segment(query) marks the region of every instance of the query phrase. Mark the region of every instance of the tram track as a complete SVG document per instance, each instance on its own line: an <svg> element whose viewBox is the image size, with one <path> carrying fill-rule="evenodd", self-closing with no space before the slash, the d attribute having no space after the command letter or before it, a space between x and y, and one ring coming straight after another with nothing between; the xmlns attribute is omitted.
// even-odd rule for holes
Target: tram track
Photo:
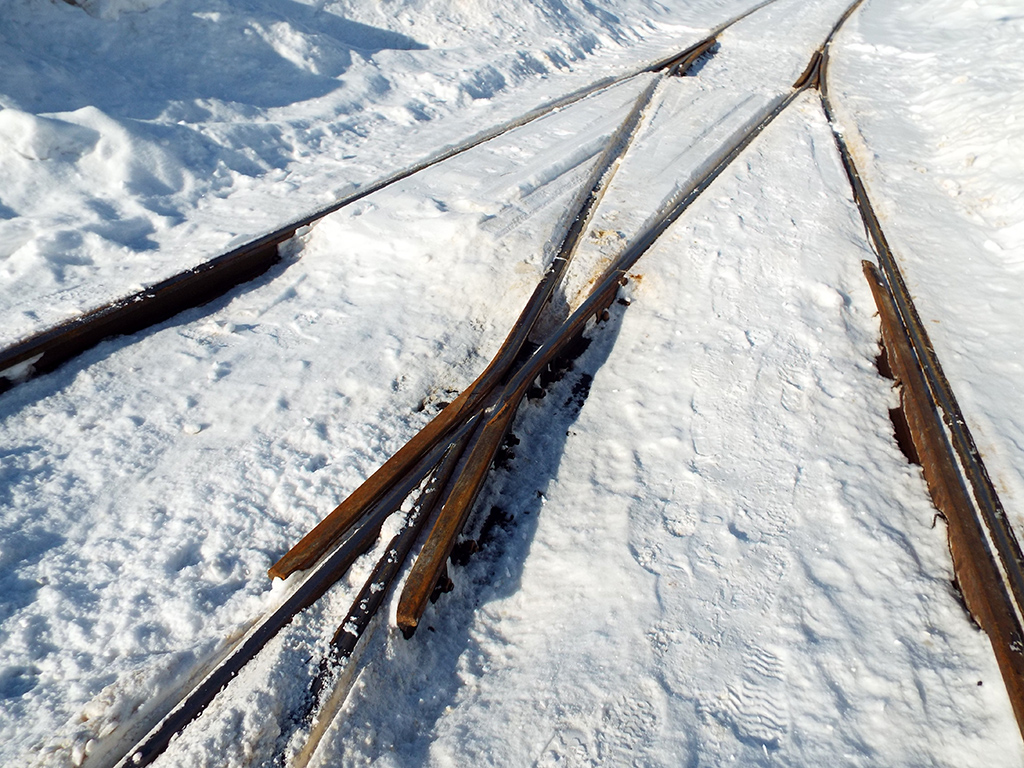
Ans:
<svg viewBox="0 0 1024 768"><path fill-rule="evenodd" d="M840 130L828 88L826 46L818 91L856 202L878 263L864 262L865 273L881 317L883 345L900 390L902 411L934 502L946 520L957 581L968 608L989 637L1002 673L1020 730L1024 734L1024 557L956 398L929 339L850 150Z"/></svg>
<svg viewBox="0 0 1024 768"><path fill-rule="evenodd" d="M350 504L363 500L359 510L363 524L343 545L314 567L296 591L279 608L261 620L236 641L196 686L170 708L152 707L148 717L162 717L161 724L124 757L124 750L107 750L102 764L146 765L161 754L175 734L181 731L295 615L316 601L345 573L355 560L374 544L385 520L396 510L406 496L429 475L442 456L452 454L450 442L467 439L480 414L472 409L482 403L509 372L568 263L613 173L639 126L644 109L651 100L659 81L655 79L642 91L626 119L614 133L578 198L576 215L569 220L562 247L495 359L478 379L444 413L452 417L438 419L394 457L401 469L386 467L379 478L376 495L371 496L368 488L346 501ZM676 77L714 45L724 23L706 39L676 55L644 68L641 73L660 72ZM418 525L409 524L400 546L407 550L412 544ZM314 561L308 559L293 561L287 573L312 566ZM557 102L562 107L583 97L576 93ZM519 119L517 127L543 115L531 113L530 120ZM729 21L733 24L753 11L749 11ZM443 435L449 443L437 445ZM346 524L341 533L348 532L352 524Z"/></svg>
<svg viewBox="0 0 1024 768"><path fill-rule="evenodd" d="M690 189L680 193L655 218L655 224L640 235L605 274L588 297L562 327L567 336L582 331L575 323L614 301L614 287L649 247L761 132L806 89L817 91L868 235L878 260L878 267L865 261L865 273L880 313L883 347L894 365L902 406L933 502L947 520L955 572L969 611L989 637L1020 729L1024 734L1024 633L1021 623L1024 592L1021 550L951 389L918 315L855 164L836 122L827 84L827 66L831 40L859 5L860 0L848 6L787 96L782 99ZM446 563L472 509L529 384L540 374L540 367L527 367L511 380L466 449L467 458L406 581L398 603L396 621L406 638L411 637L427 604L448 581Z"/></svg>
<svg viewBox="0 0 1024 768"><path fill-rule="evenodd" d="M367 184L331 203L198 265L173 275L129 296L117 299L38 332L0 349L0 393L17 384L51 371L109 338L134 334L168 320L184 311L201 306L262 275L280 261L279 247L306 227L371 195L557 111L618 85L650 73L663 72L678 74L711 49L722 32L776 0L762 0L750 8L712 28L704 38L682 50L660 58L620 75L603 78L503 123L481 132L396 172Z"/></svg>
<svg viewBox="0 0 1024 768"><path fill-rule="evenodd" d="M736 140L707 161L708 170L695 181L673 194L651 219L650 223L598 278L587 297L549 339L523 361L520 350L570 259L608 180L607 173L628 146L643 109L654 93L654 84L640 98L603 157L559 253L496 358L478 379L272 568L270 575L285 578L299 570L313 569L284 612L293 614L317 599L378 537L384 520L394 514L411 491L428 481L428 489L375 567L334 638L309 700L313 711L324 708L312 721L308 712L298 719L311 725L309 741L294 757L294 765L306 765L341 701L354 669L353 652L401 569L401 563L436 506L439 510L424 544L404 584L396 619L405 636L410 638L429 599L446 590L447 561L478 496L518 408L531 384L614 300L629 271L640 258L739 155L800 95L821 85L830 40L860 2L848 7L789 92L771 101L756 121ZM124 760L124 765L146 765L158 756L177 732L193 720L265 641L265 632L274 633L291 618L279 613L277 628L261 627L233 655L235 664L220 667ZM711 47L712 40L704 48L691 51L691 61ZM329 668L332 661L343 669L332 678ZM668 74L678 74L680 67L673 64Z"/></svg>
<svg viewBox="0 0 1024 768"><path fill-rule="evenodd" d="M595 281L587 297L530 356L523 353L526 342L564 272L618 163L626 152L659 82L655 81L641 94L627 119L612 138L582 194L560 250L495 359L468 389L271 568L270 576L285 578L299 571L309 571L284 606L248 633L224 663L218 666L164 718L147 737L124 754L120 766L150 764L293 616L316 601L378 538L384 521L399 510L404 500L419 488L423 492L363 587L333 639L310 698L314 710L322 706L323 715L311 722L309 711L298 718L311 728L311 737L291 764L304 766L315 750L354 672L357 645L399 574L421 531L433 520L429 535L405 583L398 607L398 624L407 637L414 633L426 604L446 576L445 564L478 496L519 405L535 379L587 329L615 299L630 269L763 131L802 94L817 89L827 116L834 124L827 93L828 46L841 25L860 4L859 0L850 5L789 92L771 101L744 134L707 161L709 170L667 199L646 227ZM984 468L925 335L915 330L913 306L877 221L864 220L882 267L881 278L868 271L875 285L893 300L894 312L910 341L911 356L892 352L895 358L915 360L913 366L923 371L933 412L943 414L957 456L956 472L964 472L984 508ZM1021 562L1012 531L995 527L1001 508L989 481L992 506L972 514L978 519L984 547L972 545L967 556L991 559L1012 608L1017 597L1013 564ZM1019 644L1019 601L1013 611L1018 623L1005 625L1005 608L986 597L988 608L971 610L998 617L983 624L991 636L997 631ZM674 76L711 48L716 38L711 36L679 56L663 61L657 70ZM866 192L838 132L836 136L861 212L872 210ZM909 389L912 369L901 369L901 380ZM1010 677L1006 680L1015 708L1019 706ZM982 568L979 580L988 583L994 577ZM884 330L889 347L898 345L891 333ZM963 480L959 480L963 497L970 500ZM1019 676L1020 667L1011 663L1011 672ZM954 548L954 560L963 561Z"/></svg>

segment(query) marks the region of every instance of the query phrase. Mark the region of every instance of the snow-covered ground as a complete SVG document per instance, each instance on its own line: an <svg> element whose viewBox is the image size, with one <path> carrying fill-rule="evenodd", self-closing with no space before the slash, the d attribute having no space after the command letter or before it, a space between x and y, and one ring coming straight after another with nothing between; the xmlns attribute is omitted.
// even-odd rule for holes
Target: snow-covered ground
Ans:
<svg viewBox="0 0 1024 768"><path fill-rule="evenodd" d="M520 412L514 460L495 474L470 525L489 540L407 642L390 627L374 634L349 703L323 744L322 765L624 765L1021 765L1024 750L987 641L956 602L947 547L919 473L898 451L887 416L894 397L874 367L878 325L859 261L871 256L821 109L810 93L785 112L641 261L617 305L571 373ZM331 215L289 244L284 261L251 286L144 335L107 342L70 365L0 396L0 762L54 766L95 762L139 710L173 696L197 667L287 590L267 583L265 568L483 369L545 268L568 205L609 136L653 75L643 75L519 129ZM245 233L256 233L570 90L684 47L752 2L344 2L96 0L87 8L12 0L0 36L0 179L3 338L7 339L199 261ZM833 52L833 88L896 247L955 389L1014 514L1018 446L1011 281L1021 250L1013 118L1021 118L1019 20L999 3L868 3L852 19ZM575 303L593 268L627 243L655 207L796 78L847 2L779 0L722 35L720 49L691 77L663 82L553 310ZM307 661L317 658L370 566L368 561L280 635L159 761L159 765L265 765L292 740L287 717L308 686ZM993 108L999 94L1012 96L1000 119L963 123L965 111Z"/></svg>

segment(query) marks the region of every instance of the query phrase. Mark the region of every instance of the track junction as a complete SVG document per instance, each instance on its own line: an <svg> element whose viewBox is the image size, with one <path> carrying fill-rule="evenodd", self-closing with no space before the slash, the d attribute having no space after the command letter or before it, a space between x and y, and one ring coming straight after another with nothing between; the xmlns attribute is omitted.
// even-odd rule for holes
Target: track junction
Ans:
<svg viewBox="0 0 1024 768"><path fill-rule="evenodd" d="M835 119L827 81L831 40L859 3L840 10L831 24L809 24L802 37L819 39L804 62L796 63L796 49L779 58L775 83L796 67L788 88L757 83L747 94L705 92L704 130L688 130L689 141L674 149L658 128L679 116L680 92L690 78L711 77L716 57L727 55L731 28L753 23L774 4L765 2L719 27L681 53L561 100L403 172L255 242L126 303L120 302L4 352L8 365L35 365L40 372L66 361L110 332L112 316L114 332L134 332L183 308L173 286L209 274L210 286L185 292L201 301L271 266L298 231L379 192L527 127L547 116L569 119L572 106L620 89L614 127L572 171L575 175L545 251L544 273L490 363L469 386L418 404L426 423L404 445L382 452L392 457L270 569L271 576L288 579L276 607L190 669L187 683L150 702L91 745L84 765L144 765L157 760L181 733L188 753L187 729L200 727L219 697L243 698L248 662L278 677L289 665L258 661L264 648L288 626L284 655L297 634L312 637L336 620L332 639L300 641L319 655L307 660L308 684L299 684L274 708L273 761L304 766L337 722L368 653L380 662L383 645L402 642L379 611L392 603L397 630L418 644L434 639L417 630L427 615L443 612L452 583L447 563L503 563L514 555L518 515L480 501L494 470L514 482L521 428L535 433L544 422L570 431L602 366L598 355L610 356L633 303L648 301L644 286L657 274L641 260L650 252L670 250L702 227L686 218L724 182L752 173L759 141L800 121L830 128L834 154L866 233L861 250L873 250L878 263L866 263L867 282L882 318L883 371L896 377L901 399L893 414L908 454L921 464L934 502L948 522L956 577L972 615L987 632L1019 721L1024 717L1021 617L1024 593L1020 550L902 278L851 152ZM750 731L766 751L778 746L778 701L761 712L741 695L735 728ZM640 565L663 578L656 554L644 550L642 532L631 531L631 546ZM734 520L726 527L736 539L748 545L752 535ZM777 677L771 652L762 650L763 679ZM266 762L269 742L260 734L252 759ZM645 191L638 193L637 179L664 165ZM292 622L313 605L320 607L316 618ZM829 308L833 294L820 287L818 304ZM126 308L151 302L156 307L135 315ZM541 754L558 754L557 732ZM270 281L287 280L289 270L278 266ZM532 416L520 412L530 397L537 402ZM383 451L374 447L365 450L368 465ZM744 716L768 723L759 732ZM671 184L658 187L659 176L675 176ZM685 161L678 175L669 159ZM665 523L687 532L686 522ZM526 485L539 484L535 469ZM544 515L558 514L545 502Z"/></svg>

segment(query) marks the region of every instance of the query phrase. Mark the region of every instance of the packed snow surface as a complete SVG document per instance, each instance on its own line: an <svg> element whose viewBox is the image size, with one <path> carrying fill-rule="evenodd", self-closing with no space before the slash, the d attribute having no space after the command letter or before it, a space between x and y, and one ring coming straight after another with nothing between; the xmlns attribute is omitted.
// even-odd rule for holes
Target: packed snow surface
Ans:
<svg viewBox="0 0 1024 768"><path fill-rule="evenodd" d="M809 92L784 111L635 266L608 319L587 328L588 345L564 376L524 404L512 428L517 442L489 480L466 532L483 544L407 642L393 627L394 606L368 643L349 699L314 758L314 765L883 765L1014 766L1024 751L989 643L958 603L945 536L918 470L898 451L888 414L896 396L876 369L878 323L860 260L873 258L816 93ZM495 352L554 254L574 201L604 146L648 84L659 86L541 328L552 328L666 200L707 169L710 156L757 121L793 84L848 2L777 0L730 28L687 78L640 74L371 195L297 234L271 272L220 300L135 337L111 340L57 371L0 395L0 764L106 766L295 583L268 582L265 569L470 382ZM682 49L754 2L300 2L293 0L82 0L81 5L9 0L0 32L0 343L127 293L582 86ZM947 372L1012 514L1022 521L1014 277L1023 261L1020 198L1021 20L1006 3L868 2L838 36L830 79L844 124ZM322 600L285 629L158 761L157 765L268 766L303 742L306 727L293 721L317 661L373 564L373 551Z"/></svg>

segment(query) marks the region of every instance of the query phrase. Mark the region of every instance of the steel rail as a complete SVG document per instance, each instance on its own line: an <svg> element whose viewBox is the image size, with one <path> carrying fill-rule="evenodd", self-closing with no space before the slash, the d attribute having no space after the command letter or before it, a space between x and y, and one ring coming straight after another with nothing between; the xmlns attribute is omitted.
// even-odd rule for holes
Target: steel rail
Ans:
<svg viewBox="0 0 1024 768"><path fill-rule="evenodd" d="M370 505L425 452L443 440L456 426L478 410L481 403L502 382L514 365L522 348L569 264L586 227L617 167L640 126L642 116L660 81L655 79L640 93L626 119L612 137L578 196L573 209L575 213L563 237L558 251L496 355L477 379L423 429L389 459L283 556L268 572L271 577L285 578L292 573L309 567L325 554L336 541L356 524Z"/></svg>
<svg viewBox="0 0 1024 768"><path fill-rule="evenodd" d="M212 699L289 619L324 593L378 538L383 521L397 510L409 493L436 467L453 443L468 438L475 428L493 444L493 434L503 435L526 389L547 362L557 356L572 337L566 337L557 343L544 344L513 376L508 368L499 380L510 377L503 390L512 396L484 413L481 409L493 396L494 389L463 401L472 405L425 450L420 452L405 471L390 477L391 486L365 503L360 525L348 529L349 536L338 548L321 560L283 606L247 634L229 657L168 713L143 741L130 750L119 765L146 765L165 749L171 738L199 715ZM698 182L674 195L665 218L654 222L622 256L563 327L574 326L579 333L592 315L612 302L626 271L762 130L808 86L799 80L787 97L781 97L766 117L756 125ZM604 157L619 143L621 151L600 174L596 173L583 210L568 227L577 239L582 234L614 168L640 123L639 106L616 135ZM713 44L713 40L701 50L692 50L688 60L673 64L669 73L678 74L683 64L690 64ZM524 326L519 344L524 342L531 329ZM653 82L646 92L648 101L657 84ZM769 0L756 6L762 8L775 0ZM519 353L509 354L514 364ZM537 316L546 301L538 305Z"/></svg>
<svg viewBox="0 0 1024 768"><path fill-rule="evenodd" d="M879 311L883 349L898 388L901 410L913 448L914 460L920 465L933 503L945 520L956 585L971 616L988 636L1019 726L1024 734L1024 656L1021 652L1021 630L1010 595L1002 578L971 496L968 492L944 425L894 298L892 287L874 262L864 261L864 271Z"/></svg>
<svg viewBox="0 0 1024 768"><path fill-rule="evenodd" d="M310 724L310 730L304 744L290 763L291 768L305 768L347 696L354 674L359 655L368 641L370 625L387 597L423 527L450 492L450 480L469 440L468 434L451 446L438 466L420 501L409 513L402 529L391 540L332 638L327 654L322 658L312 684L305 710L300 715L300 722Z"/></svg>
<svg viewBox="0 0 1024 768"><path fill-rule="evenodd" d="M818 88L831 123L825 84L828 48L834 35L862 1L857 0L848 7L789 94L779 100L707 174L686 189L679 190L652 223L616 261L576 311L563 324L559 331L535 352L508 380L500 395L489 394L495 404L481 411L479 400L474 415L480 419L470 439L468 429L461 432L461 440L470 440L461 470L437 501L443 501L442 510L406 583L398 608L398 624L407 637L413 632L454 544L479 494L496 453L529 386L543 370L580 333L600 310L610 305L625 274L683 212L795 98L809 88ZM384 595L375 596L372 609L365 595L385 573L385 591L399 571L401 560L389 556L381 560L353 608L331 642L342 642L339 658L349 658ZM299 758L302 766L313 755L337 707L343 702L348 687L336 687ZM401 536L407 553L416 535L407 529L394 538L387 550L393 554ZM888 275L879 277L889 293L893 293ZM352 662L342 670L342 683L353 670ZM894 311L903 317L904 312L893 301ZM703 51L693 54L691 64ZM923 374L926 366L918 362Z"/></svg>
<svg viewBox="0 0 1024 768"><path fill-rule="evenodd" d="M410 573L399 601L396 620L406 638L414 633L447 560L481 490L489 469L527 389L541 372L585 327L588 321L611 303L627 272L689 207L753 141L803 92L816 86L824 48L861 0L856 0L832 29L788 94L775 99L740 139L713 156L711 169L690 184L677 190L659 209L646 229L615 259L589 295L555 333L516 374L506 386L496 410L479 428L466 452L468 457L456 483Z"/></svg>
<svg viewBox="0 0 1024 768"><path fill-rule="evenodd" d="M358 189L231 250L128 296L117 299L38 332L0 349L0 393L35 376L51 371L106 339L136 333L169 319L183 311L200 306L263 274L280 260L278 246L292 238L298 230L392 185L455 157L511 131L612 87L644 74L679 67L682 62L692 61L710 48L722 31L776 0L765 0L717 25L703 38L682 51L618 75L602 78L559 98L547 102L524 114L481 132L391 174L366 184Z"/></svg>
<svg viewBox="0 0 1024 768"><path fill-rule="evenodd" d="M121 764L135 766L148 765L164 751L172 738L197 717L241 669L296 614L317 599L377 540L383 522L396 510L411 490L418 485L445 454L450 455L452 445L469 438L481 413L481 403L507 374L570 260L617 166L638 130L644 110L650 102L659 81L654 81L644 91L596 165L578 210L568 228L559 252L496 358L478 380L493 381L493 386L463 393L464 401L456 410L465 420L436 431L442 434L424 450L417 452L411 470L390 473L384 493L375 495L339 535L350 534L343 544L324 558L288 601L247 635L236 650L167 715L147 737L126 755ZM418 529L409 526L398 544L408 550ZM707 50L708 45L674 66L672 73L678 74L683 64L690 63ZM606 303L611 303L614 292L610 290ZM441 501L453 491L449 488ZM526 385L519 384L525 394Z"/></svg>
<svg viewBox="0 0 1024 768"><path fill-rule="evenodd" d="M952 442L974 494L982 518L991 535L1001 563L1007 574L1018 612L1024 617L1024 556L1011 528L1002 505L956 398L939 361L872 205L865 186L844 139L835 127L837 122L824 78L821 90L823 108L833 130L852 189L880 266L891 289L902 321L913 341L915 353L936 404L940 408Z"/></svg>
<svg viewBox="0 0 1024 768"><path fill-rule="evenodd" d="M496 357L471 388L462 394L394 457L374 475L378 487L367 490L369 480L360 487L365 491L346 508L344 502L333 514L359 507L338 525L326 539L322 528L317 537L307 535L297 548L314 540L322 550L306 560L293 558L290 562L304 562L306 568L317 564L293 595L278 609L251 629L233 650L207 676L165 715L143 740L130 749L119 765L147 766L164 751L172 738L194 720L267 642L299 612L317 600L345 573L354 561L377 541L383 522L399 508L405 498L450 451L451 445L469 437L481 412L480 406L508 373L564 271L626 148L638 130L643 113L660 81L656 79L645 88L619 129L614 133L579 197L579 206L568 226L561 248ZM449 420L439 420L441 415L454 408Z"/></svg>
<svg viewBox="0 0 1024 768"><path fill-rule="evenodd" d="M282 605L249 631L232 653L216 667L183 699L166 714L141 742L130 748L117 766L147 766L164 751L172 738L203 712L211 701L268 642L301 611L315 602L377 541L382 525L389 516L398 510L404 500L426 477L448 452L449 444L436 447L421 458L413 471L389 489L388 493L375 504L363 525L352 532L351 536L319 563ZM457 427L452 439L455 443L475 427L476 417Z"/></svg>
<svg viewBox="0 0 1024 768"><path fill-rule="evenodd" d="M905 337L903 384L908 421L917 410L920 426L912 431L920 445L926 477L937 507L947 518L955 569L969 608L990 637L1019 726L1024 734L1024 556L951 386L943 370L882 227L850 149L838 125L827 82L828 48L824 52L819 89L822 108L828 121L869 240L878 261L877 273L867 272L883 322L883 334L889 346L902 344L901 337ZM938 425L933 430L927 422L932 420ZM907 403L907 397L923 401Z"/></svg>

